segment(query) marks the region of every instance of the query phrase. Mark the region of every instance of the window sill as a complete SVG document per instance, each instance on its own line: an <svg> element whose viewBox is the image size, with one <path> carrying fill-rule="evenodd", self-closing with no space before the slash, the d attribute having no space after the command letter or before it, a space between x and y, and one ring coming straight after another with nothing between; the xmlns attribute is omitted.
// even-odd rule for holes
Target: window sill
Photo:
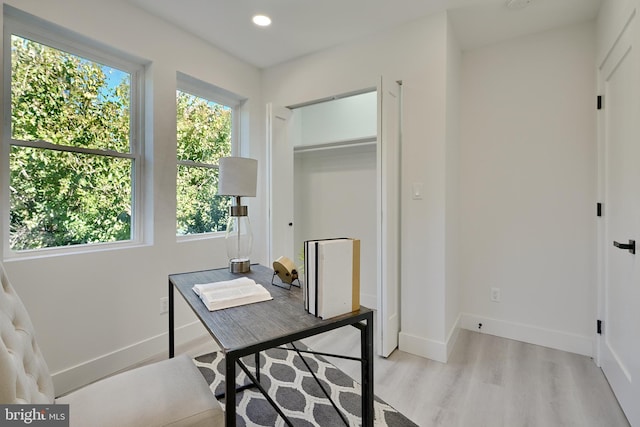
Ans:
<svg viewBox="0 0 640 427"><path fill-rule="evenodd" d="M82 255L92 253L121 250L127 250L147 247L152 246L146 242L136 241L122 241L120 242L94 243L61 247L45 248L20 251L9 250L5 250L3 259L7 261L10 260L24 260L41 259L53 257Z"/></svg>
<svg viewBox="0 0 640 427"><path fill-rule="evenodd" d="M177 243L186 243L196 241L216 239L224 239L225 235L225 232L215 232L195 234L185 235L177 235L176 238Z"/></svg>

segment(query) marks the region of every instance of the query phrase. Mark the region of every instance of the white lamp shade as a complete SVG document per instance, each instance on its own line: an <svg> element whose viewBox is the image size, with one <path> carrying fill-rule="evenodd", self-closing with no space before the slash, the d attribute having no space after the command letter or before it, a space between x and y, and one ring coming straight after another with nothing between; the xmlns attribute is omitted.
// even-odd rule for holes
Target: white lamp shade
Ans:
<svg viewBox="0 0 640 427"><path fill-rule="evenodd" d="M236 157L224 157L219 160L219 171L218 194L225 196L236 196L255 197L257 184L257 160L248 158Z"/></svg>

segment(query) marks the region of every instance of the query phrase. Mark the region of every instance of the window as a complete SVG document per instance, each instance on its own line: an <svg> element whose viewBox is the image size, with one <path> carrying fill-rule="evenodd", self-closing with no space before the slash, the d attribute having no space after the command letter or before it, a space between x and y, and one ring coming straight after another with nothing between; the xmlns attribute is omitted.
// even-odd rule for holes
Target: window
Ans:
<svg viewBox="0 0 640 427"><path fill-rule="evenodd" d="M5 75L10 75L5 84L5 116L10 122L4 128L4 138L9 146L2 161L9 166L8 187L8 241L10 250L17 251L131 240L135 238L137 185L135 179L141 167L138 117L139 96L135 96L142 73L140 65L127 63L106 53L99 55L96 45L79 46L78 39L65 40L57 33L51 33L24 23L9 21L5 28Z"/></svg>
<svg viewBox="0 0 640 427"><path fill-rule="evenodd" d="M177 96L177 235L189 235L225 231L230 197L217 196L218 178L218 159L232 155L235 138L235 115L239 105L239 101L213 88L186 77L179 78Z"/></svg>

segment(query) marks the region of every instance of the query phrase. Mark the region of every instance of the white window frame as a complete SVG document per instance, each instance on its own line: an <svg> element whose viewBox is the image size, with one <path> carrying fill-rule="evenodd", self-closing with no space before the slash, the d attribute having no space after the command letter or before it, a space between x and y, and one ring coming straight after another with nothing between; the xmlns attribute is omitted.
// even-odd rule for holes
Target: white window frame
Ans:
<svg viewBox="0 0 640 427"><path fill-rule="evenodd" d="M137 246L144 242L143 224L144 212L143 188L144 178L144 86L145 64L142 60L121 52L16 9L5 5L4 11L3 76L3 116L2 149L0 155L2 195L1 230L3 258L23 258L65 254ZM15 251L10 246L10 194L8 190L10 183L9 157L10 147L15 146L42 148L66 152L131 159L133 163L131 181L132 187L131 239L112 242L101 242ZM11 35L22 37L77 56L92 61L130 73L130 118L129 153L78 147L62 146L44 141L31 141L13 140L11 130Z"/></svg>
<svg viewBox="0 0 640 427"><path fill-rule="evenodd" d="M247 100L226 90L209 83L204 82L181 72L177 72L176 90L211 101L232 109L231 153L232 157L239 155L241 138L240 131L240 118L244 104ZM204 238L219 237L224 236L225 231L217 231L183 235L178 235L176 229L176 237L178 242L194 240L199 240ZM176 155L176 167L180 165L194 167L201 167L213 169L219 169L217 164L204 163L178 159ZM177 216L177 204L175 213ZM176 181L177 179L177 168L176 170Z"/></svg>

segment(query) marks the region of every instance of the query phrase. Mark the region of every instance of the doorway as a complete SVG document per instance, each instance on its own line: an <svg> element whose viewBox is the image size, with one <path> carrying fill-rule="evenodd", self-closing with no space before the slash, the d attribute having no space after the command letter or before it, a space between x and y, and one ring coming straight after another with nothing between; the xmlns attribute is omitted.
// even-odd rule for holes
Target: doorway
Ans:
<svg viewBox="0 0 640 427"><path fill-rule="evenodd" d="M268 143L270 226L269 243L269 255L272 260L283 254L301 265L299 254L304 240L337 237L353 237L361 240L361 305L377 309L377 353L387 357L398 345L399 321L399 141L400 99L398 82L384 83L382 78L377 88L288 108L268 106Z"/></svg>
<svg viewBox="0 0 640 427"><path fill-rule="evenodd" d="M377 198L376 127L377 121L376 92L374 91L308 105L293 109L292 116L294 163L294 246L297 256L301 251L305 240L341 237L358 238L361 243L361 304L368 307L377 307L377 229L376 204Z"/></svg>

